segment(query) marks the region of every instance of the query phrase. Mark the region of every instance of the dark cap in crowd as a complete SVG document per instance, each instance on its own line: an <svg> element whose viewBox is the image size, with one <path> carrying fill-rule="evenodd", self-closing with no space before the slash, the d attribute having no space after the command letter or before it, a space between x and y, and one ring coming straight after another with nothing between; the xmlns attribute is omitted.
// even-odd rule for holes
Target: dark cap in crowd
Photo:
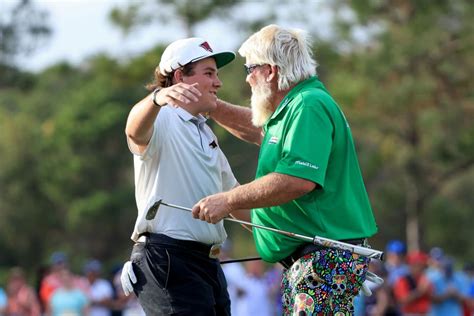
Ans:
<svg viewBox="0 0 474 316"><path fill-rule="evenodd" d="M89 260L84 266L83 271L84 269L84 273L96 272L97 273L101 271L102 266L100 262L100 261L93 259L94 260Z"/></svg>
<svg viewBox="0 0 474 316"><path fill-rule="evenodd" d="M433 247L430 251L430 257L435 260L440 261L444 258L444 251L439 247Z"/></svg>
<svg viewBox="0 0 474 316"><path fill-rule="evenodd" d="M59 251L53 253L50 258L50 263L53 265L67 264L67 257L65 253Z"/></svg>
<svg viewBox="0 0 474 316"><path fill-rule="evenodd" d="M398 240L392 240L387 243L386 251L389 252L399 254L401 255L406 253L406 247L404 243L402 241Z"/></svg>

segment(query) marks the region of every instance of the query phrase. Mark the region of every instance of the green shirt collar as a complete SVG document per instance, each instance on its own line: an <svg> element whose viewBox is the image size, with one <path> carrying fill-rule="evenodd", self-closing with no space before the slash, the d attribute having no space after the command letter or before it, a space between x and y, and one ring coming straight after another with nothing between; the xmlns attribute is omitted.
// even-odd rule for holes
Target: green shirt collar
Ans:
<svg viewBox="0 0 474 316"><path fill-rule="evenodd" d="M310 86L321 89L326 90L324 86L317 76L312 76L299 83L292 89L288 93L283 99L275 111L269 119L268 119L264 125L264 130L266 130L266 127L269 122L280 114L283 109L288 105L295 96L297 94L303 89Z"/></svg>

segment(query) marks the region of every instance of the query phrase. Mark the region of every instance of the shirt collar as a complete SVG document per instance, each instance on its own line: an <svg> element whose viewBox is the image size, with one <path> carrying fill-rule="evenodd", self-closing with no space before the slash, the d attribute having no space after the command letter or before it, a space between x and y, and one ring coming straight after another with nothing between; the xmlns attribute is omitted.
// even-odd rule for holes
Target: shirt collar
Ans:
<svg viewBox="0 0 474 316"><path fill-rule="evenodd" d="M174 108L174 109L180 118L184 121L190 121L194 119L198 123L200 124L206 122L207 119L201 114L199 114L196 116L194 116L184 109L180 107L176 107L178 108Z"/></svg>
<svg viewBox="0 0 474 316"><path fill-rule="evenodd" d="M312 76L302 81L292 88L282 100L275 111L267 121L265 125L280 114L284 108L288 105L295 96L298 93L304 88L310 86L314 87L315 88L319 88L325 90L325 88L321 81L319 80L317 76Z"/></svg>

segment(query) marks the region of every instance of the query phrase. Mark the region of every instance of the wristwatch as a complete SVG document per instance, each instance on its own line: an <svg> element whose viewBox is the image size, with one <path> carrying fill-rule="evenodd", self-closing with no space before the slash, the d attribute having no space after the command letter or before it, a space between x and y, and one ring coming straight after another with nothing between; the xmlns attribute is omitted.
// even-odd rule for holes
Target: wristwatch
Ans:
<svg viewBox="0 0 474 316"><path fill-rule="evenodd" d="M164 105L159 104L156 100L156 96L158 92L163 88L161 87L159 87L155 89L152 94L152 100L155 106L159 107L163 107Z"/></svg>

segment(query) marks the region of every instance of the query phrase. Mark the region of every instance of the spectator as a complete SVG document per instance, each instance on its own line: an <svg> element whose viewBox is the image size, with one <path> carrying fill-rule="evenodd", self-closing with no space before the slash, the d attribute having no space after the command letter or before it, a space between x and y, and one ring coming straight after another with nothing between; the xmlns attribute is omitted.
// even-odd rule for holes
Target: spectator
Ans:
<svg viewBox="0 0 474 316"><path fill-rule="evenodd" d="M116 270L113 276L112 281L113 286L115 293L114 311L114 316L145 316L145 313L142 308L138 301L137 297L133 294L127 296L124 292L122 286L120 278L122 273L122 265L120 265L120 268Z"/></svg>
<svg viewBox="0 0 474 316"><path fill-rule="evenodd" d="M392 296L391 289L385 284L378 284L367 280L367 286L371 291L373 295L367 297L359 294L359 299L361 299L363 303L363 311L362 315L367 316L383 316L381 315L390 316L400 315L399 314ZM386 272L383 265L381 261L374 259L369 262L369 271L374 273L382 277L386 276Z"/></svg>
<svg viewBox="0 0 474 316"><path fill-rule="evenodd" d="M442 272L443 268L442 268L444 256L444 251L439 247L434 247L429 251L428 267L426 271L426 274L430 280L439 277L439 276Z"/></svg>
<svg viewBox="0 0 474 316"><path fill-rule="evenodd" d="M405 244L399 240L392 240L387 243L386 249L386 255L385 268L387 272L387 282L389 286L393 286L398 278L407 275L409 272L409 268L405 262L406 248Z"/></svg>
<svg viewBox="0 0 474 316"><path fill-rule="evenodd" d="M425 253L418 251L408 253L407 260L409 267L409 274L397 279L394 286L394 294L397 302L400 306L403 315L408 316L414 316L427 315L431 307L431 300L432 286L425 274L428 257Z"/></svg>
<svg viewBox="0 0 474 316"><path fill-rule="evenodd" d="M0 287L0 315L4 315L5 310L7 302L7 297L3 289L3 288Z"/></svg>
<svg viewBox="0 0 474 316"><path fill-rule="evenodd" d="M110 308L112 304L113 296L113 291L112 287L110 283L104 279L100 278L101 268L101 263L97 260L90 260L85 264L84 269L84 273L88 281L89 288L90 312L90 316L110 316L111 314Z"/></svg>
<svg viewBox="0 0 474 316"><path fill-rule="evenodd" d="M118 287L116 286L115 282L117 274L117 273L121 271L121 263L120 265L116 265L112 268L110 276L108 281L111 285L113 294L113 298L111 306L111 316L123 316L123 311L125 307L126 300L122 300L120 295L120 291ZM122 285L118 284L116 284L120 287Z"/></svg>
<svg viewBox="0 0 474 316"><path fill-rule="evenodd" d="M229 295L231 303L231 315L236 316L246 316L245 312L244 303L244 299L246 292L244 283L246 274L245 270L242 264L238 262L234 263L222 265L222 267L227 283L227 288ZM232 243L228 238L223 244L220 255L220 261L231 259L232 255Z"/></svg>
<svg viewBox="0 0 474 316"><path fill-rule="evenodd" d="M473 263L469 263L465 265L464 270L466 274L468 281L469 286L468 295L467 299L465 300L464 309L464 316L474 316L474 265Z"/></svg>
<svg viewBox="0 0 474 316"><path fill-rule="evenodd" d="M274 302L271 299L270 290L270 286L266 280L264 263L261 260L247 261L245 265L246 269L246 275L244 283L245 295L243 298L244 306L245 310L243 315L251 315L268 316L272 315L272 307Z"/></svg>
<svg viewBox="0 0 474 316"><path fill-rule="evenodd" d="M37 316L40 316L41 312L40 305L35 292L32 287L27 284L23 270L20 268L16 267L11 269L8 277L8 281L6 290L7 294L7 304L5 310L5 315Z"/></svg>
<svg viewBox="0 0 474 316"><path fill-rule="evenodd" d="M440 273L434 274L433 279L429 279L433 285L432 306L431 316L442 316L446 315L453 316L463 316L463 303L468 294L468 281L466 276L460 271L454 271L454 261L450 258L445 257L441 262L441 269Z"/></svg>
<svg viewBox="0 0 474 316"><path fill-rule="evenodd" d="M47 316L62 316L66 315L83 316L88 315L88 300L86 294L75 284L74 277L68 269L61 269L57 274L59 287L55 289L50 297L47 312Z"/></svg>
<svg viewBox="0 0 474 316"><path fill-rule="evenodd" d="M61 277L60 276L63 270L68 269L67 264L67 256L62 252L55 252L51 255L50 262L50 266L49 270L42 280L40 285L39 294L41 301L44 306L48 306L50 298L53 293L57 288L61 286L60 281Z"/></svg>
<svg viewBox="0 0 474 316"><path fill-rule="evenodd" d="M36 273L35 284L35 290L40 303L41 313L44 314L47 308L45 304L41 298L40 293L41 287L46 276L49 275L50 271L50 265L42 265L37 269Z"/></svg>
<svg viewBox="0 0 474 316"><path fill-rule="evenodd" d="M272 303L273 309L273 315L283 315L283 306L281 289L281 285L283 274L283 266L280 264L274 264L266 273L266 280L269 285L270 297Z"/></svg>

